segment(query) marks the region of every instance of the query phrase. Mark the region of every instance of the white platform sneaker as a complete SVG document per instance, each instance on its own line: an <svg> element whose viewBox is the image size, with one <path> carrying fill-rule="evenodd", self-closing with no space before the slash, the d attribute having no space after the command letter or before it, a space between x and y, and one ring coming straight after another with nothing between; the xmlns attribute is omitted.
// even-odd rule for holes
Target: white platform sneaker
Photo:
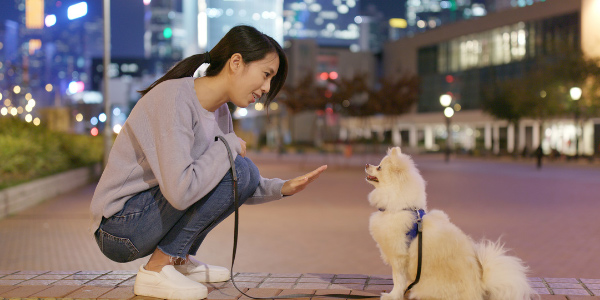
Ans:
<svg viewBox="0 0 600 300"><path fill-rule="evenodd" d="M171 265L167 265L159 272L147 271L142 265L137 274L134 286L134 291L135 295L169 299L203 299L207 297L208 293L208 289L202 284L192 280L179 272Z"/></svg>
<svg viewBox="0 0 600 300"><path fill-rule="evenodd" d="M199 261L190 256L186 264L180 265L174 265L175 269L190 279L201 283L205 283L222 282L226 281L230 279L230 273L229 269L222 267L209 265Z"/></svg>

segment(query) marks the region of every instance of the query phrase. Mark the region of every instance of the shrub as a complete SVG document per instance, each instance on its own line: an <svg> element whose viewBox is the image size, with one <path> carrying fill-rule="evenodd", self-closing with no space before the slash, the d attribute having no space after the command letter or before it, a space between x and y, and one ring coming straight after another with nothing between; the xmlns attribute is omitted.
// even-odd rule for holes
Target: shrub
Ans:
<svg viewBox="0 0 600 300"><path fill-rule="evenodd" d="M51 131L42 126L34 126L15 117L0 117L0 189L38 178L76 168L101 162L103 154L102 138L82 135L77 135Z"/></svg>

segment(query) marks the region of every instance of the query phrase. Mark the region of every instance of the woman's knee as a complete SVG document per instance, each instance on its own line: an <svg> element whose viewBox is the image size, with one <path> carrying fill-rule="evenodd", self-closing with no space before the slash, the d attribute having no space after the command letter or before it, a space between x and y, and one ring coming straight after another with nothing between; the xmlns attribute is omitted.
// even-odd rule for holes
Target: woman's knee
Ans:
<svg viewBox="0 0 600 300"><path fill-rule="evenodd" d="M258 169L254 163L248 158L238 155L235 160L236 172L238 176L238 188L243 192L240 194L251 196L254 192L259 183L260 179L260 175Z"/></svg>

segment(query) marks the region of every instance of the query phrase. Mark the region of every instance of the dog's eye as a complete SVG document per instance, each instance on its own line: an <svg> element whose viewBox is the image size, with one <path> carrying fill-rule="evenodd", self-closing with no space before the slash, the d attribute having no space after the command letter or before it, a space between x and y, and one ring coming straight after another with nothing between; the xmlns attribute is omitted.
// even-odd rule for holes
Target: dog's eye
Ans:
<svg viewBox="0 0 600 300"><path fill-rule="evenodd" d="M378 166L377 169L379 172L381 170L381 166Z"/></svg>

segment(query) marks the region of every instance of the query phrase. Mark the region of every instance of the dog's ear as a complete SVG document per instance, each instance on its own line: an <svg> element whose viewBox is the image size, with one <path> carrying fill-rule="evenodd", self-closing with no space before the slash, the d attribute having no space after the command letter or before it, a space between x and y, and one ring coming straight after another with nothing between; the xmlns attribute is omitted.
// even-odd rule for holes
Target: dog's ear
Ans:
<svg viewBox="0 0 600 300"><path fill-rule="evenodd" d="M390 152L389 150L388 153L392 155L399 156L401 155L401 151L400 147L393 147Z"/></svg>

